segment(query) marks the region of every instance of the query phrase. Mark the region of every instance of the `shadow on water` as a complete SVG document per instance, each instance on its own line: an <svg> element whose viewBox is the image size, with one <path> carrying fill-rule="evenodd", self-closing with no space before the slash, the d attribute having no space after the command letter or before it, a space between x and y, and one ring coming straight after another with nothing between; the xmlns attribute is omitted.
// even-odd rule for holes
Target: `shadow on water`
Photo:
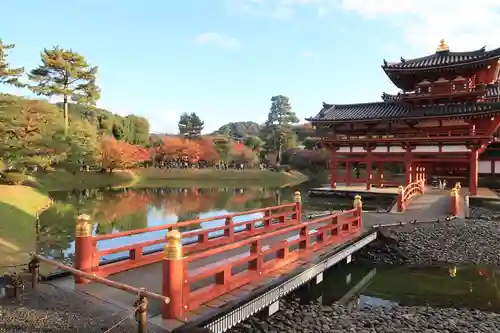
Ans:
<svg viewBox="0 0 500 333"><path fill-rule="evenodd" d="M244 188L227 188L199 189L193 188L125 190L101 190L97 189L67 192L54 192L50 194L54 201L54 205L40 215L40 231L37 244L38 252L52 258L71 263L73 259L75 222L78 214L89 214L94 225L94 234L106 234L174 223L201 218L215 217L234 212L240 212L293 202L293 195L296 190L300 190L302 194L304 213L352 209L352 198L338 198L334 199L316 198L309 199L307 193L312 184L305 183L299 186L281 189ZM165 236L165 230L98 242L98 249L104 249L144 241L159 239ZM181 227L180 232L217 227L225 223L225 219L218 219L207 222L203 222L188 229ZM240 216L234 219L237 222L263 217L263 212ZM388 205L386 201L365 205L365 210L375 209L379 206ZM146 251L160 250L161 244L144 249ZM103 258L107 260L114 260L120 253ZM194 240L186 238L183 242L189 242ZM210 235L214 238L216 233Z"/></svg>
<svg viewBox="0 0 500 333"><path fill-rule="evenodd" d="M297 298L304 303L318 301L325 305L330 305L336 302L346 305L352 310L368 306L429 306L437 308L468 308L500 313L500 269L492 267L458 267L455 277L450 276L449 267L412 268L400 266L382 266L372 267L354 263L350 265L342 265L336 266L324 273L323 281L317 285L313 282L297 291L290 297Z"/></svg>

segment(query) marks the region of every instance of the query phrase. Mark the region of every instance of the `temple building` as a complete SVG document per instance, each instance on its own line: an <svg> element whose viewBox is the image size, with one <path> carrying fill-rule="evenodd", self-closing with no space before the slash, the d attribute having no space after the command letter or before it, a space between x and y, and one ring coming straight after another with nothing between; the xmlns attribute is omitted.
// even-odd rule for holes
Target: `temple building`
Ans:
<svg viewBox="0 0 500 333"><path fill-rule="evenodd" d="M307 119L316 129L320 145L331 151L331 187L335 188L338 181L346 184L365 183L368 190L372 185L383 186L383 163L400 163L404 165L406 185L425 176L455 173L462 176L472 195L477 195L479 173L494 175L500 173L500 158L495 157L500 150L495 144L500 123L500 91L499 86L500 48L489 50L485 48L466 52L452 52L443 39L434 54L414 59L400 59L399 63L383 61L382 69L400 92L394 95L383 93L380 102L336 105L324 103L322 108L316 116ZM363 179L352 179L351 170L354 163L365 165L367 176ZM345 165L347 173L339 172L339 167Z"/></svg>

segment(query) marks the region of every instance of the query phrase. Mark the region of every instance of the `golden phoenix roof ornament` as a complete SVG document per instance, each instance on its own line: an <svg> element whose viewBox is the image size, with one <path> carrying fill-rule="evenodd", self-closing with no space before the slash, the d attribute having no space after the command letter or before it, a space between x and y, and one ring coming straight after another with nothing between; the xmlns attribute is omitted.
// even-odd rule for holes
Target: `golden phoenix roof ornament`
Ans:
<svg viewBox="0 0 500 333"><path fill-rule="evenodd" d="M440 42L439 46L437 47L436 52L440 52L449 51L449 47L447 43L446 44L445 39L441 39Z"/></svg>

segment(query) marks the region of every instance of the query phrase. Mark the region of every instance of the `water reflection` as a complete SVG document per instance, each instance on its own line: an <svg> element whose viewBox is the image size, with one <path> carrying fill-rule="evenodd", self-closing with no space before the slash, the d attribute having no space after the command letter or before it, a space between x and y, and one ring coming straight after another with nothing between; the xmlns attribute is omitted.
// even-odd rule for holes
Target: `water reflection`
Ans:
<svg viewBox="0 0 500 333"><path fill-rule="evenodd" d="M470 308L500 313L500 290L498 281L500 269L492 267L455 267L456 271L454 276L450 277L449 270L455 266L447 267L411 268L399 266L395 267L381 267L373 268L357 264L336 266L324 274L323 282L317 285L311 284L305 289L299 290L294 296L299 298L302 302L319 301L325 305L329 305L337 301L353 309L357 309L367 306L429 306L439 308Z"/></svg>
<svg viewBox="0 0 500 333"><path fill-rule="evenodd" d="M302 188L269 189L255 188L227 188L199 189L193 188L126 190L104 190L92 189L80 191L50 193L55 202L53 206L40 215L37 246L39 252L52 258L72 260L74 245L74 232L76 217L83 213L90 215L94 226L94 234L105 234L175 223L188 220L215 217L229 213L245 211L293 202L293 192L298 189L303 193L303 209L306 213L319 211L348 209L352 208L352 198L325 199L321 198L308 200L307 193L309 187L306 183ZM98 243L98 248L103 249L125 245L132 243L157 239L164 237L166 231L158 231L117 239L111 239ZM183 231L221 226L225 223L224 219L217 219L181 229ZM234 221L238 222L263 217L262 212L235 217ZM144 249L147 251L156 250L159 246L154 246ZM218 232L210 233L209 237L217 236ZM185 238L183 242L189 242L195 239ZM387 204L374 202L374 206ZM369 205L364 209L370 209Z"/></svg>

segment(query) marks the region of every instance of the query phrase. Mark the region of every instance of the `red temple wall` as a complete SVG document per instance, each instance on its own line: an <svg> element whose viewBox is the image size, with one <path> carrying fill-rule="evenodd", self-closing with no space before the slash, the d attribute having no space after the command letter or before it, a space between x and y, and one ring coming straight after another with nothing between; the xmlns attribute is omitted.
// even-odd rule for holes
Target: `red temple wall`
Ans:
<svg viewBox="0 0 500 333"><path fill-rule="evenodd" d="M481 70L476 73L476 82L488 83L492 83L495 82L497 77L499 68L499 64L497 60L495 60L488 63L487 67Z"/></svg>

